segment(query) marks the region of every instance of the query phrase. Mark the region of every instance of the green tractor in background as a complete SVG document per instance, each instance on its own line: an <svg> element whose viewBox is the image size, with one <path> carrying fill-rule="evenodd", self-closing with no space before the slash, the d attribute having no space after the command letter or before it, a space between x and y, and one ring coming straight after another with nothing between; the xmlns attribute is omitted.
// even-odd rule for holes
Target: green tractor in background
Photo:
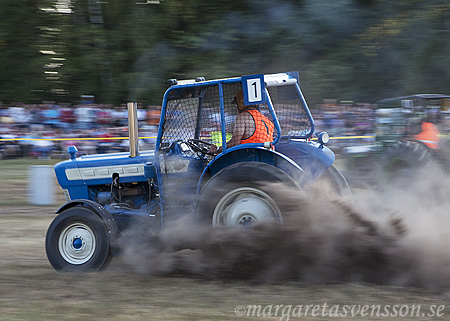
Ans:
<svg viewBox="0 0 450 321"><path fill-rule="evenodd" d="M375 113L375 143L371 145L362 145L343 148L342 153L344 164L343 170L352 185L361 187L365 185L402 183L414 177L418 170L430 169L436 164L441 171L450 169L450 140L446 137L450 123L450 95L434 94L417 94L413 95L386 99L378 101Z"/></svg>

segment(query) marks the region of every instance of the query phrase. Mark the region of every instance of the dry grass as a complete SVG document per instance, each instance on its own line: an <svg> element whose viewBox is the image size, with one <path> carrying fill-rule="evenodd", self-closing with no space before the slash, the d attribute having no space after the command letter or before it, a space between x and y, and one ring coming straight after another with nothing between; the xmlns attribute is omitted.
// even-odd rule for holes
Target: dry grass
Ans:
<svg viewBox="0 0 450 321"><path fill-rule="evenodd" d="M0 168L0 320L208 320L280 320L281 316L239 317L234 312L237 305L293 305L328 304L367 305L422 304L422 309L427 309L432 305L447 305L443 319L450 319L450 293L435 293L418 289L377 286L365 284L307 285L297 282L285 282L280 284L258 285L243 281L223 281L173 276L160 277L136 274L125 269L120 259L116 259L107 270L101 273L77 274L61 274L54 271L48 263L44 247L45 233L59 204L48 206L36 206L27 204L26 187L26 167L36 162L31 160L1 160ZM428 320L437 319L424 317L415 318L395 316L384 320L403 320L407 319ZM308 316L302 320L323 319L351 319ZM358 316L354 319L384 319ZM58 195L57 200L62 203L62 199Z"/></svg>

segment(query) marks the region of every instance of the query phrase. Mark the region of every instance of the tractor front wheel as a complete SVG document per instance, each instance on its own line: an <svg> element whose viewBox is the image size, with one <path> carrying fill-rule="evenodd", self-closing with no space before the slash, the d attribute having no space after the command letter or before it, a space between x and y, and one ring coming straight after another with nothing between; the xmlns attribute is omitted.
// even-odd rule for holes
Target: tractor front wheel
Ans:
<svg viewBox="0 0 450 321"><path fill-rule="evenodd" d="M46 250L48 259L52 266L58 271L82 272L87 271L96 271L107 266L111 258L108 235L105 225L97 214L86 208L78 206L66 210L57 216L51 224L47 232L46 239Z"/></svg>

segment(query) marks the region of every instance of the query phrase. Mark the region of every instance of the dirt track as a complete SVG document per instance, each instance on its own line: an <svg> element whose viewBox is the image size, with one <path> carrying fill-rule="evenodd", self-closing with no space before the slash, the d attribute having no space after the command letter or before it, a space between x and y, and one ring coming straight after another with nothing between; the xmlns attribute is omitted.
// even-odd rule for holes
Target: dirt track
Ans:
<svg viewBox="0 0 450 321"><path fill-rule="evenodd" d="M3 204L0 209L0 320L227 320L311 320L315 319L326 320L375 320L450 320L450 291L447 286L449 265L445 266L441 262L448 262L448 227L440 221L413 219L408 228L420 227L417 233L412 233L406 243L417 249L418 259L412 261L415 278L426 284L434 285L427 288L418 288L410 286L377 285L363 281L332 282L311 284L300 280L281 279L268 284L220 277L182 276L172 273L153 274L135 268L129 256L115 259L106 271L81 275L56 273L47 261L44 245L46 231L58 206L34 206L26 204L25 183L13 180L0 185L0 200ZM381 306L381 315L357 314L353 319L348 309L345 317L333 317L332 313L338 311L342 313L351 306L356 310L366 306ZM247 307L251 305L261 305L259 313L253 313L254 317L239 316L234 311L239 306ZM321 307L314 315L311 309L306 316L298 317L298 306L316 305ZM429 211L429 204L425 204L429 215L448 211L448 203ZM409 305L421 305L419 316L406 314ZM396 313L383 317L383 307L398 305ZM420 212L422 199L418 199L418 203L409 200L410 205ZM383 199L384 204L377 203L373 206L381 212L387 201ZM282 309L291 306L290 317L282 314ZM438 229L429 222L441 223L444 229ZM440 305L445 306L439 311L440 319L435 315ZM279 310L275 315L276 305L284 305ZM446 248L447 252L440 252L441 246ZM334 265L333 261L327 260L327 265ZM400 203L408 203L400 198ZM328 222L329 226L334 226L333 222ZM433 310L433 316L427 316Z"/></svg>
<svg viewBox="0 0 450 321"><path fill-rule="evenodd" d="M78 320L82 318L94 320L242 320L258 318L236 316L235 307L259 304L266 308L266 314L260 313L260 319L277 320L281 318L281 314L271 318L262 316L270 314L269 305L337 305L410 305L421 304L423 310L427 310L433 305L446 305L443 319L450 319L450 310L448 306L450 292L437 292L420 289L352 283L329 285L306 285L300 282L285 281L274 284L256 284L246 281L207 280L200 278L194 278L174 276L155 276L139 274L119 259L115 260L105 272L79 275L57 273L50 267L45 256L44 241L46 229L53 217L54 207L20 206L22 207L2 207L0 211L0 234L2 240L0 250L0 277L1 289L0 304L0 320ZM386 319L414 319L435 320L427 317L415 318L393 316ZM305 319L336 319L334 318L308 315ZM373 317L366 317L364 319L384 319ZM362 319L360 315L355 319Z"/></svg>

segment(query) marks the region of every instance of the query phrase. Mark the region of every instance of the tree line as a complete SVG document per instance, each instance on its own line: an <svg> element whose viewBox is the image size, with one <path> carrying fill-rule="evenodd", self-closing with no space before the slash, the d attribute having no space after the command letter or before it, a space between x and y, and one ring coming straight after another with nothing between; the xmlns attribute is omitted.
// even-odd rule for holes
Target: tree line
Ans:
<svg viewBox="0 0 450 321"><path fill-rule="evenodd" d="M415 93L450 93L450 5L447 0L300 0L232 0L228 1L208 0L123 0L107 1L85 0L1 0L0 6L0 101L6 104L17 101L32 103L47 101L78 103L81 95L95 95L97 102L119 104L132 100L150 104L160 104L169 78L187 79L202 76L211 79L257 73L266 73L296 70L300 72L301 86L309 103L314 104L328 98L373 102L378 99Z"/></svg>

